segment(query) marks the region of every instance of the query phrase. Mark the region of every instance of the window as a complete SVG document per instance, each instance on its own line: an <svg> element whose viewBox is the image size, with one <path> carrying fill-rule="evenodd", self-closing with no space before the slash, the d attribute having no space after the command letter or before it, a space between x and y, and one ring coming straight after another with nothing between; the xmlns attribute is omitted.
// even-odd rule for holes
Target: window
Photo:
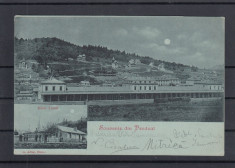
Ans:
<svg viewBox="0 0 235 168"><path fill-rule="evenodd" d="M149 86L149 90L151 90L151 86Z"/></svg>
<svg viewBox="0 0 235 168"><path fill-rule="evenodd" d="M154 86L154 90L156 90L156 86Z"/></svg>
<svg viewBox="0 0 235 168"><path fill-rule="evenodd" d="M54 92L55 90L55 86L54 85L52 89L53 89Z"/></svg>
<svg viewBox="0 0 235 168"><path fill-rule="evenodd" d="M144 90L146 90L146 86L144 86Z"/></svg>
<svg viewBox="0 0 235 168"><path fill-rule="evenodd" d="M48 91L48 86L45 86L45 90Z"/></svg>
<svg viewBox="0 0 235 168"><path fill-rule="evenodd" d="M142 88L142 86L140 86L140 91Z"/></svg>
<svg viewBox="0 0 235 168"><path fill-rule="evenodd" d="M134 86L134 90L136 90L136 86Z"/></svg>
<svg viewBox="0 0 235 168"><path fill-rule="evenodd" d="M60 86L60 91L62 91L62 86Z"/></svg>

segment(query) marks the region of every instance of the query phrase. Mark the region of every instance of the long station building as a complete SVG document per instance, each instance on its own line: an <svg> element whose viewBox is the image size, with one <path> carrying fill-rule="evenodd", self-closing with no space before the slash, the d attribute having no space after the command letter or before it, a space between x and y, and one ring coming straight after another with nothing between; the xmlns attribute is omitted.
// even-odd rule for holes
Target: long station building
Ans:
<svg viewBox="0 0 235 168"><path fill-rule="evenodd" d="M157 84L150 83L140 84L128 84L121 86L95 86L97 85L69 87L65 82L58 80L54 78L42 82L38 90L38 100L42 102L57 102L80 101L84 101L107 100L126 100L145 99L168 98L180 97L201 98L206 98L223 97L224 90L221 84L211 83L206 83L198 85L188 86L183 86L179 85L175 86L160 86Z"/></svg>

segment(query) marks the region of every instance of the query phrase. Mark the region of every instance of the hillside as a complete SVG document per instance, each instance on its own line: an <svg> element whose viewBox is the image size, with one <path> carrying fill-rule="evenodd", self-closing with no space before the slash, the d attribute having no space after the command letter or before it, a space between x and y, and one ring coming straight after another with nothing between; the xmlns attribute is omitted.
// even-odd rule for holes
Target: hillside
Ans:
<svg viewBox="0 0 235 168"><path fill-rule="evenodd" d="M155 66L160 65L158 64L164 63L166 69L173 71L183 71L184 68L189 66L181 64L167 62L165 61L157 60L147 56L140 56L134 53L127 53L123 51L108 49L107 47L97 46L87 45L89 46L78 46L60 39L56 38L44 38L26 39L22 39L15 38L15 58L16 62L25 58L26 60L30 59L35 60L45 68L48 64L56 61L61 62L68 62L69 58L74 59L80 54L86 54L86 61L95 62L100 64L111 63L113 57L120 63L127 63L131 59L139 59L141 63L148 65L153 62ZM197 67L191 67L193 71Z"/></svg>

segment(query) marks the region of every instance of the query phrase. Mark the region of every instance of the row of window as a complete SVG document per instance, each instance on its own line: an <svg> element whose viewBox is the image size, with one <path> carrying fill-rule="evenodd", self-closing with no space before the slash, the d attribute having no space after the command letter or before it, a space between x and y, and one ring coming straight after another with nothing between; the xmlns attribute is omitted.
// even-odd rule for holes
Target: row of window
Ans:
<svg viewBox="0 0 235 168"><path fill-rule="evenodd" d="M170 82L175 83L179 83L179 81L177 80L165 80L161 81L129 81L129 83L145 83L143 84L150 83L165 83Z"/></svg>
<svg viewBox="0 0 235 168"><path fill-rule="evenodd" d="M142 93L144 94L141 93L137 94L104 94L84 95L45 95L43 99L43 101L47 102L62 101L81 101L104 100L122 100L141 99L146 99L165 98L173 98L182 97L201 98L220 97L224 96L223 95L222 93Z"/></svg>
<svg viewBox="0 0 235 168"><path fill-rule="evenodd" d="M219 86L210 86L210 90L218 88L216 89L219 90L223 87Z"/></svg>
<svg viewBox="0 0 235 168"><path fill-rule="evenodd" d="M150 86L139 86L139 89L136 87L138 86L134 86L134 90L138 90L137 89L140 90L156 90L157 88L155 85L153 88Z"/></svg>
<svg viewBox="0 0 235 168"><path fill-rule="evenodd" d="M45 91L48 91L48 86L45 86ZM52 91L55 91L55 86L52 86ZM62 91L62 86L61 87L60 85L59 90Z"/></svg>

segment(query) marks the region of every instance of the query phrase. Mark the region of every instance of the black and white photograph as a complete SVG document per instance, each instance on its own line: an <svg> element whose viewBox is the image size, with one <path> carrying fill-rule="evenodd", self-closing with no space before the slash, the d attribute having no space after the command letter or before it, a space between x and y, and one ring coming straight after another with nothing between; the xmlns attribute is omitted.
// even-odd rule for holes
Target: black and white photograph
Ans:
<svg viewBox="0 0 235 168"><path fill-rule="evenodd" d="M40 152L49 152L45 149L88 149L84 152L76 152L72 154L134 154L135 152L121 150L117 152L116 144L120 143L126 148L125 141L132 142L137 145L133 149L142 151L146 149L136 141L135 134L141 131L142 141L149 141L143 138L150 136L156 137L154 133L150 135L148 131L152 131L176 140L181 132L182 126L189 128L186 149L179 153L188 155L191 151L197 156L202 152L209 155L223 155L224 103L224 49L225 38L224 31L224 17L144 16L15 16L14 64L14 145L15 149L44 149ZM133 130L131 138L124 140L120 138L108 139L122 134L118 131L127 131ZM158 154L175 154L169 149L161 149ZM142 154L147 155L157 153L148 149ZM198 143L194 138L198 136L202 142ZM181 148L185 144L178 144ZM184 138L180 143L186 142ZM212 145L219 144L217 148ZM208 138L205 145L205 137ZM120 123L126 127L122 128ZM164 132L164 128L169 131ZM20 151L23 155L25 151ZM216 132L213 128L217 128Z"/></svg>
<svg viewBox="0 0 235 168"><path fill-rule="evenodd" d="M59 105L27 104L15 104L14 125L14 148L17 149L87 149L87 110L86 106L66 105Z"/></svg>
<svg viewBox="0 0 235 168"><path fill-rule="evenodd" d="M15 103L35 104L39 103L52 104L88 104L88 120L93 121L172 121L223 122L224 112L224 35L223 18L194 17L105 17L101 16L67 17L26 17L15 17Z"/></svg>

